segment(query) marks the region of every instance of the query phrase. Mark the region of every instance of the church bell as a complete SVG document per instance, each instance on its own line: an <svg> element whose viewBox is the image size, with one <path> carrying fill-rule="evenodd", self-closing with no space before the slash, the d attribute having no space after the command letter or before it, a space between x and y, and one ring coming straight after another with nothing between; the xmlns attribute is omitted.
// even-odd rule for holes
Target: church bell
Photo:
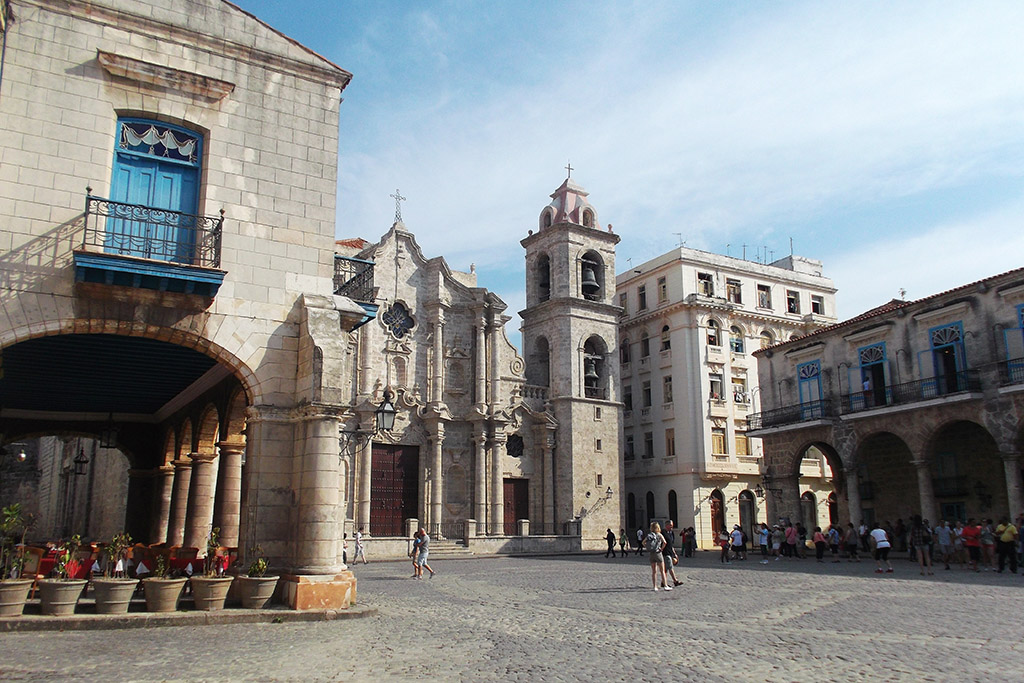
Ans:
<svg viewBox="0 0 1024 683"><path fill-rule="evenodd" d="M594 294L601 288L595 276L594 267L590 264L584 264L582 270L582 288L585 294Z"/></svg>

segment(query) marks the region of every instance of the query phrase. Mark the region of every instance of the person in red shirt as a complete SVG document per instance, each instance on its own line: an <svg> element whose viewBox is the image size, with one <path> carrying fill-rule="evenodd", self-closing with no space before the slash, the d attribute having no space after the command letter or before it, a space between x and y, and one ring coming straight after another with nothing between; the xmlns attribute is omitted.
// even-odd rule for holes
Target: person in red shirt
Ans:
<svg viewBox="0 0 1024 683"><path fill-rule="evenodd" d="M981 554L981 528L972 517L961 531L961 538L969 554L969 567L974 571L979 571L978 564Z"/></svg>

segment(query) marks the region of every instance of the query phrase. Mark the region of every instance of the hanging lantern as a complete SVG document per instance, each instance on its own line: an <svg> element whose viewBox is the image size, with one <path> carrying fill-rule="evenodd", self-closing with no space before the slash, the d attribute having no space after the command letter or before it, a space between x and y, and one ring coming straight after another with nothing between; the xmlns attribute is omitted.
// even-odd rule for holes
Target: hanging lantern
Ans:
<svg viewBox="0 0 1024 683"><path fill-rule="evenodd" d="M79 453L73 460L74 468L75 475L85 475L89 461L84 452L84 448L80 448Z"/></svg>

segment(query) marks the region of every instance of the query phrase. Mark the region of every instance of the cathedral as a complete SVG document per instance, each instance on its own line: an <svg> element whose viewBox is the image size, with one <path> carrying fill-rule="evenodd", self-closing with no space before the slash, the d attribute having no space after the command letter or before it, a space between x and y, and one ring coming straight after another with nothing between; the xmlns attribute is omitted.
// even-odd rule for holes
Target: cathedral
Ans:
<svg viewBox="0 0 1024 683"><path fill-rule="evenodd" d="M403 553L412 526L423 526L436 538L495 552L581 548L564 543L579 537L584 548L600 547L607 528L619 529L622 491L616 326L619 309L614 303L614 258L618 235L600 228L584 189L567 178L539 214L538 224L521 243L526 252L526 309L521 311L524 359L506 337L507 306L498 296L477 285L476 273L454 271L442 257L427 258L397 211L395 223L376 245L357 239L338 241L336 253L337 272L352 273L372 263L372 287L363 297L377 313L348 338L350 414L340 431L349 533L361 529L379 554ZM395 406L396 420L391 430L375 429L375 414L384 403Z"/></svg>

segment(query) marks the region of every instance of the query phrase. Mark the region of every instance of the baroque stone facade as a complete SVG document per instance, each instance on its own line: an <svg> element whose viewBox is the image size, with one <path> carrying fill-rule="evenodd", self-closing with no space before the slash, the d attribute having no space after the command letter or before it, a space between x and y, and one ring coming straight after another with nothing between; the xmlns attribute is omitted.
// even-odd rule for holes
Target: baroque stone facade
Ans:
<svg viewBox="0 0 1024 683"><path fill-rule="evenodd" d="M442 258L425 258L408 228L399 220L376 245L353 239L339 242L339 260L373 264L373 298L380 307L376 318L361 328L348 349L351 370L347 390L353 406L342 433L343 461L348 474L350 531L361 528L373 538L406 536L410 524L423 524L437 539L462 541L474 537L543 537L580 535L585 548L600 543L606 528L618 526L621 480L617 458L619 406L609 392L614 391L614 308L612 280L615 235L595 229L595 214L582 189L568 181L553 194L539 230L522 241L527 251L527 308L522 312L524 344L535 352L524 361L505 336L505 302L476 283L476 273L453 271ZM610 286L598 296L584 296L580 279L588 254L600 255L601 268L588 270ZM396 397L397 420L393 431L373 431L374 413L386 394ZM606 373L598 390L583 379L588 367ZM405 547L375 541L375 550L387 554ZM543 261L547 293L540 294L538 266ZM522 541L492 548L522 549ZM568 204L590 212L562 210Z"/></svg>
<svg viewBox="0 0 1024 683"><path fill-rule="evenodd" d="M778 394L763 395L762 412L751 417L751 425L764 444L771 518L796 516L800 508L796 474L804 454L812 447L826 456L835 474L834 481L842 521L893 522L920 513L929 521L1014 516L1024 509L1020 455L1024 434L1024 270L1018 269L915 301L894 300L853 319L757 352L761 385L778 387Z"/></svg>

